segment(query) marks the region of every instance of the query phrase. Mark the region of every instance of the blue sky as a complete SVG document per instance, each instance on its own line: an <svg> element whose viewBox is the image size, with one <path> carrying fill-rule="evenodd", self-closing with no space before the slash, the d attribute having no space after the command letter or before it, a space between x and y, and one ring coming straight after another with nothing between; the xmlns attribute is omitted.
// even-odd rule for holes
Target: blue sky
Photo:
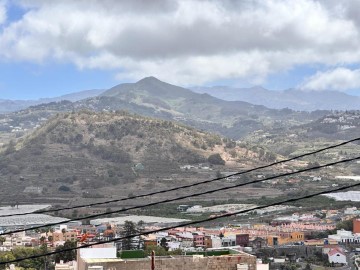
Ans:
<svg viewBox="0 0 360 270"><path fill-rule="evenodd" d="M50 97L54 97L83 90L98 89L107 89L119 83L114 77L113 73L107 71L95 70L80 70L72 64L57 64L55 63L43 65L28 63L6 63L0 65L1 82L0 87L1 99L34 99Z"/></svg>
<svg viewBox="0 0 360 270"><path fill-rule="evenodd" d="M236 2L226 1L162 1L162 6L150 1L72 1L0 0L0 99L35 99L43 97L52 97L88 89L105 89L124 82L134 82L146 76L154 76L166 82L184 86L200 86L225 85L239 87L258 85L274 90L293 88L320 91L328 90L339 91L360 96L360 21L355 11L360 5L357 1L342 2L329 0L269 1Z"/></svg>

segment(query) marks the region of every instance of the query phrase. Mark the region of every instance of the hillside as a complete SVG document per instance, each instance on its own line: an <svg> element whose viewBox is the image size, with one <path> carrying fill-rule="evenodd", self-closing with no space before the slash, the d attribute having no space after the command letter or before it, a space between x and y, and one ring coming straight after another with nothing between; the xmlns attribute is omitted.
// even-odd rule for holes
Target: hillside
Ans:
<svg viewBox="0 0 360 270"><path fill-rule="evenodd" d="M232 137L240 137L252 131L263 128L266 128L275 124L302 122L313 118L312 114L292 111L288 109L282 110L269 109L260 105L254 105L247 102L239 101L227 101L216 98L206 94L199 94L187 89L169 84L161 81L153 77L148 77L132 84L122 84L114 87L103 93L101 96L111 97L155 109L155 110L169 113L175 119L192 122L196 121L200 122L204 125L209 124L210 127L212 123L220 124L225 129L233 131ZM218 127L219 132L222 127ZM243 127L242 131L239 127Z"/></svg>
<svg viewBox="0 0 360 270"><path fill-rule="evenodd" d="M11 143L3 147L0 159L0 182L2 186L0 193L0 199L6 199L18 193L25 200L37 199L42 200L58 198L62 199L78 197L126 196L131 193L141 190L156 189L162 186L170 186L177 185L185 181L194 181L198 179L214 177L218 168L226 168L221 164L225 159L227 167L232 168L249 166L264 161L274 160L275 156L264 150L259 151L255 148L251 149L242 148L232 141L224 138L171 122L138 116L123 112L98 112L83 111L60 114L50 120L34 132L15 143ZM179 167L187 165L205 164L201 173L187 172ZM41 191L33 198L30 191L36 187ZM215 155L215 159L208 159L211 155ZM205 168L213 165L213 169Z"/></svg>
<svg viewBox="0 0 360 270"><path fill-rule="evenodd" d="M340 111L327 115L307 124L283 128L276 128L265 131L258 131L251 134L243 140L250 144L260 145L280 155L289 156L295 156L344 141L358 138L360 133L360 111ZM325 153L313 156L308 159L313 161L325 163L340 159L358 156L360 151L360 141L330 150ZM348 166L348 172L357 175L360 173L358 164L353 164Z"/></svg>
<svg viewBox="0 0 360 270"><path fill-rule="evenodd" d="M196 87L191 89L197 93L205 93L223 100L232 101L243 101L276 109L289 108L295 110L307 111L324 110L360 110L360 97L348 95L348 94L335 91L304 91L296 89L290 89L282 91L272 91L259 86L258 87L244 88L235 88L223 86L216 86L212 87Z"/></svg>

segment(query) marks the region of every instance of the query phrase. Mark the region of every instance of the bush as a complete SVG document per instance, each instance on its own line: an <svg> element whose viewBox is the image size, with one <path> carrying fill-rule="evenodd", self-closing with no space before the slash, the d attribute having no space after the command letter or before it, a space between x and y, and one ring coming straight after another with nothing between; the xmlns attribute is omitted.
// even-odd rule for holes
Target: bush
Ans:
<svg viewBox="0 0 360 270"><path fill-rule="evenodd" d="M60 186L58 190L64 192L69 192L72 190L67 186L63 186L65 185L61 186Z"/></svg>
<svg viewBox="0 0 360 270"><path fill-rule="evenodd" d="M208 162L214 165L225 165L225 161L221 158L220 154L217 153L217 154L210 155L208 158Z"/></svg>

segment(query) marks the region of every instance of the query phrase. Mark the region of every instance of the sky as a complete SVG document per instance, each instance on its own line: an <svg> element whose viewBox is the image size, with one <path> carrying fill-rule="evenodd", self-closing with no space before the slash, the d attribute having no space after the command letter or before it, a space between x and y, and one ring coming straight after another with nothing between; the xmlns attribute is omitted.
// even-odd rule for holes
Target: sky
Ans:
<svg viewBox="0 0 360 270"><path fill-rule="evenodd" d="M223 85L235 87L246 87L257 85L273 90L294 89L319 91L332 90L360 96L360 4L360 0L296 0L217 0L199 1L189 0L76 0L61 0L57 1L39 0L0 0L0 99L34 99L44 97L52 97L88 89L106 89L123 82L134 82L148 76L154 76L164 81L185 87Z"/></svg>

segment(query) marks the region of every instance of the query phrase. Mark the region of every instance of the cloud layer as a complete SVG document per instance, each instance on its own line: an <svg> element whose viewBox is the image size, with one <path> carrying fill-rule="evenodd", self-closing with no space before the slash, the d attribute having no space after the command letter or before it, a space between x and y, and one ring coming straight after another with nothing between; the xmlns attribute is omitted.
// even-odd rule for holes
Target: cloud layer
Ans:
<svg viewBox="0 0 360 270"><path fill-rule="evenodd" d="M330 71L316 73L316 74L308 79L301 87L302 89L307 90L316 90L320 91L324 90L343 91L350 89L355 89L360 88L360 69L351 70L346 68L337 68Z"/></svg>
<svg viewBox="0 0 360 270"><path fill-rule="evenodd" d="M149 1L143 0L133 1L67 0L61 1L25 0L19 3L28 10L22 18L4 26L0 32L0 57L12 60L38 62L53 60L73 63L82 69L107 69L116 71L118 79L138 79L144 76L153 75L173 83L190 84L200 84L217 80L246 78L253 83L260 83L270 74L287 70L299 64L320 64L336 67L340 65L360 63L360 20L354 7L359 5L359 1L331 1L293 0L213 1ZM2 19L2 6L0 1L0 25Z"/></svg>
<svg viewBox="0 0 360 270"><path fill-rule="evenodd" d="M4 23L6 20L6 3L7 2L3 1L0 0L0 25Z"/></svg>

